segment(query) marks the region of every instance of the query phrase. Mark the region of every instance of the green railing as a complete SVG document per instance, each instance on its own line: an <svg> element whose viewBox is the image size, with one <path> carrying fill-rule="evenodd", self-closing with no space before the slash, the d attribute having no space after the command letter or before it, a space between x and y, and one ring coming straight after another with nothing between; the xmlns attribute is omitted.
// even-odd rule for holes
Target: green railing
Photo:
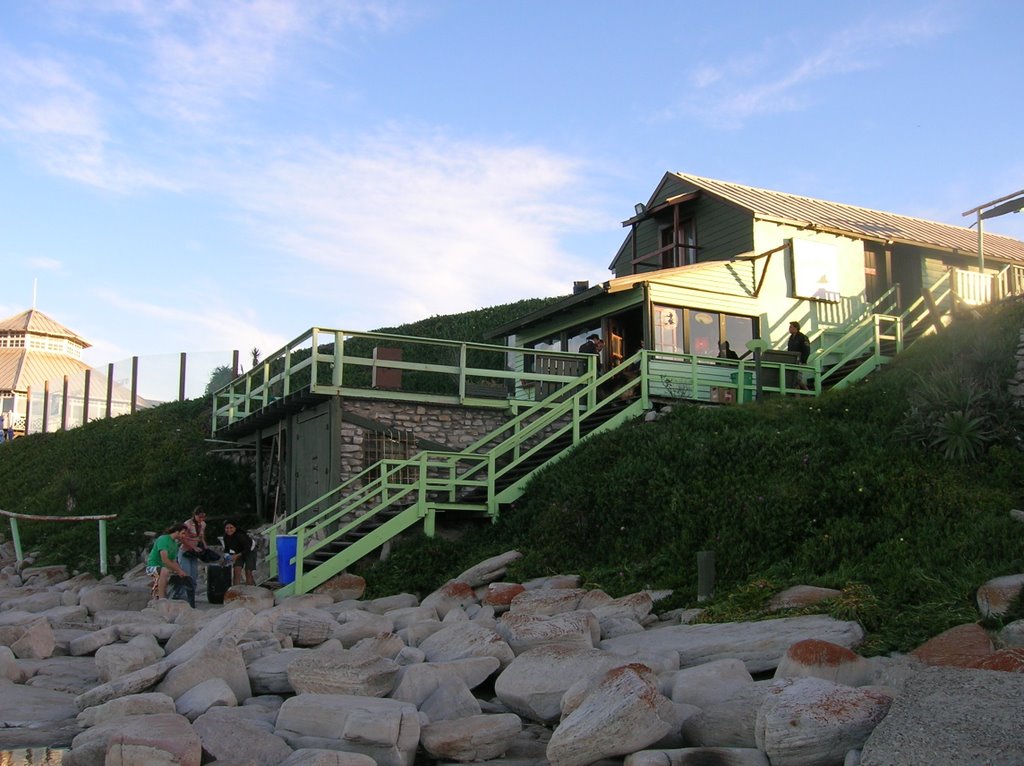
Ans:
<svg viewBox="0 0 1024 766"><path fill-rule="evenodd" d="M60 523L96 521L98 525L99 569L101 575L108 574L106 522L117 518L117 514L82 516L49 516L24 514L0 510L0 515L5 516L9 519L16 559L20 564L24 559L21 537L18 520L37 522L55 522Z"/></svg>
<svg viewBox="0 0 1024 766"><path fill-rule="evenodd" d="M463 451L425 451L407 460L385 460L371 467L269 527L270 544L269 562L271 577L278 575L276 536L284 534L295 536L295 580L281 592L306 592L340 572L413 525L422 522L428 535L433 533L436 512L453 510L470 511L496 517L500 506L518 499L531 476L539 469L563 458L572 447L592 434L613 428L649 409L651 398L666 397L725 402L722 392L730 392L729 401L752 401L756 394L758 372L761 377L760 392L812 396L815 391L798 388L797 374L813 374L813 366L723 359L662 352L640 351L606 374L597 377L592 370L516 416ZM363 529L370 529L361 538L307 571L307 561L330 550L346 537Z"/></svg>
<svg viewBox="0 0 1024 766"><path fill-rule="evenodd" d="M262 363L213 394L212 435L296 395L356 395L361 397L500 408L518 405L531 406L540 398L537 391L545 392L569 384L590 367L597 368L594 355L539 350L379 333L354 332L314 327L268 357Z"/></svg>

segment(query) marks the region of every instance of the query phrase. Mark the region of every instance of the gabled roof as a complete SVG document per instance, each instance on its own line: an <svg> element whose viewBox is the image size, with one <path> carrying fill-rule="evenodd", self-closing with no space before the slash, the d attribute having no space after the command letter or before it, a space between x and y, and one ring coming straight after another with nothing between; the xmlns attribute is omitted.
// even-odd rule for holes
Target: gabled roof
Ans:
<svg viewBox="0 0 1024 766"><path fill-rule="evenodd" d="M0 321L0 332L27 333L37 335L68 339L75 341L83 348L87 348L91 345L74 332L51 318L37 309L30 309L19 314Z"/></svg>
<svg viewBox="0 0 1024 766"><path fill-rule="evenodd" d="M671 173L676 177L708 194L748 211L756 218L829 231L869 239L925 246L963 254L977 254L978 239L976 231L968 228L855 206L753 187L682 173ZM985 233L984 238L985 257L1008 262L1024 263L1024 242L1006 236Z"/></svg>

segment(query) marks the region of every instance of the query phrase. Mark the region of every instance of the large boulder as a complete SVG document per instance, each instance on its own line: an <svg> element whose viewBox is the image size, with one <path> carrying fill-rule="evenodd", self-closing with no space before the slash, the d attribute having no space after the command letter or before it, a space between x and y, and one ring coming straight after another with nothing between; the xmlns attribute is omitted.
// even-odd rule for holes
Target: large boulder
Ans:
<svg viewBox="0 0 1024 766"><path fill-rule="evenodd" d="M463 762L487 761L499 757L505 753L522 730L522 724L518 716L510 714L478 715L458 719L430 723L421 729L421 743L429 755L436 759Z"/></svg>
<svg viewBox="0 0 1024 766"><path fill-rule="evenodd" d="M655 743L673 729L675 713L671 702L658 692L653 673L644 665L627 665L609 671L589 694L556 728L548 744L546 754L551 766L585 766L601 759L635 752Z"/></svg>
<svg viewBox="0 0 1024 766"><path fill-rule="evenodd" d="M841 766L848 751L861 748L873 730L885 716L892 702L892 697L885 693L868 687L856 688L840 685L818 678L779 679L773 683L757 715L755 735L758 748L765 752L773 766Z"/></svg>
<svg viewBox="0 0 1024 766"><path fill-rule="evenodd" d="M857 622L835 620L827 615L809 615L744 623L703 624L670 626L635 634L621 636L602 641L599 648L629 658L641 651L671 650L678 653L681 666L686 667L721 659L738 658L744 661L751 674L775 669L788 647L798 641L811 638L821 639L849 648L859 645L864 636L863 630Z"/></svg>
<svg viewBox="0 0 1024 766"><path fill-rule="evenodd" d="M395 700L345 695L321 694L301 694L285 701L278 714L275 733L282 738L293 748L317 748L362 753L374 759L379 766L412 766L420 737L420 716L413 705Z"/></svg>

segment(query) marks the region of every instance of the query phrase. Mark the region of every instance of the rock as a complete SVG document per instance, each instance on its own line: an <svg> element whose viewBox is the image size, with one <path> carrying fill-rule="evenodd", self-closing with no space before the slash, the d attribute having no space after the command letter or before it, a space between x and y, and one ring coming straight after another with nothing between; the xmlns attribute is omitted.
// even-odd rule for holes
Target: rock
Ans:
<svg viewBox="0 0 1024 766"><path fill-rule="evenodd" d="M94 655L99 648L115 643L120 639L117 626L110 626L99 630L87 632L70 642L69 647L70 654L74 656Z"/></svg>
<svg viewBox="0 0 1024 766"><path fill-rule="evenodd" d="M502 703L515 713L541 723L552 723L559 720L561 700L568 689L581 678L586 678L625 664L622 658L594 649L586 649L554 645L540 647L523 653L505 668L495 681L495 693Z"/></svg>
<svg viewBox="0 0 1024 766"><path fill-rule="evenodd" d="M481 705L465 682L459 677L449 677L439 683L437 689L427 697L418 708L431 722L447 721L466 718L483 714Z"/></svg>
<svg viewBox="0 0 1024 766"><path fill-rule="evenodd" d="M496 632L509 646L516 655L541 645L557 644L587 648L593 648L600 640L600 623L591 611L574 611L563 613L549 617L525 613L508 612L496 623Z"/></svg>
<svg viewBox="0 0 1024 766"><path fill-rule="evenodd" d="M314 747L362 753L374 759L379 766L412 766L420 736L419 712L411 704L394 700L344 695L303 694L286 700L278 713L275 732L293 748Z"/></svg>
<svg viewBox="0 0 1024 766"><path fill-rule="evenodd" d="M874 689L843 686L822 679L809 677L777 680L773 683L757 715L755 735L758 748L767 755L773 766L823 766L834 763L841 764L848 750L860 748L877 725L885 716L892 702L892 697Z"/></svg>
<svg viewBox="0 0 1024 766"><path fill-rule="evenodd" d="M677 671L671 675L670 693L668 695L674 702L690 704L700 707L718 703L729 697L737 689L753 684L753 679L743 662L735 659L726 659L711 662Z"/></svg>
<svg viewBox="0 0 1024 766"><path fill-rule="evenodd" d="M667 750L658 750L652 749L640 751L627 756L623 766L770 766L768 759L760 750L750 748L697 747Z"/></svg>
<svg viewBox="0 0 1024 766"><path fill-rule="evenodd" d="M321 584L314 589L313 593L329 595L334 602L352 599L361 599L366 589L365 579L357 575L345 573L341 573Z"/></svg>
<svg viewBox="0 0 1024 766"><path fill-rule="evenodd" d="M24 682L28 676L21 668L18 664L12 650L6 646L0 646L0 678L4 678L16 684L20 684Z"/></svg>
<svg viewBox="0 0 1024 766"><path fill-rule="evenodd" d="M75 703L80 711L109 701L116 698L135 694L146 691L160 681L163 677L173 666L168 660L164 659L114 680L96 687L82 694L75 698Z"/></svg>
<svg viewBox="0 0 1024 766"><path fill-rule="evenodd" d="M221 678L214 677L206 680L183 692L175 701L176 712L186 717L189 721L193 721L213 707L218 706L234 707L239 703L230 686Z"/></svg>
<svg viewBox="0 0 1024 766"><path fill-rule="evenodd" d="M409 702L418 707L443 686L448 679L457 678L469 689L475 688L501 667L498 658L488 656L467 658L445 663L423 663L401 667L398 672L395 687L390 696L394 699Z"/></svg>
<svg viewBox="0 0 1024 766"><path fill-rule="evenodd" d="M128 715L148 715L158 713L175 713L175 704L173 699L167 695L155 693L146 693L122 697L94 707L87 708L78 714L77 721L82 727L91 727L112 719Z"/></svg>
<svg viewBox="0 0 1024 766"><path fill-rule="evenodd" d="M299 657L312 650L292 649L287 649L263 656L256 660L249 663L246 668L253 695L270 694L290 694L295 693L288 678L288 666Z"/></svg>
<svg viewBox="0 0 1024 766"><path fill-rule="evenodd" d="M306 609L302 611L290 612L281 615L276 622L275 632L290 637L294 645L298 647L316 646L331 638L339 624L335 618L328 613L312 609Z"/></svg>
<svg viewBox="0 0 1024 766"><path fill-rule="evenodd" d="M671 703L657 691L651 671L644 666L627 665L608 672L593 691L556 728L547 746L546 754L551 766L585 766L601 759L631 753L644 748L657 741L671 730L674 720L674 713Z"/></svg>
<svg viewBox="0 0 1024 766"><path fill-rule="evenodd" d="M601 591L590 591L582 597L578 608L591 611L599 620L612 619L627 619L639 622L649 615L653 606L653 600L650 594L642 591L618 598L612 599Z"/></svg>
<svg viewBox="0 0 1024 766"><path fill-rule="evenodd" d="M1006 614L1014 600L1019 596L1024 585L1024 573L993 578L978 588L976 598L979 611L985 617L1001 616Z"/></svg>
<svg viewBox="0 0 1024 766"><path fill-rule="evenodd" d="M976 660L969 666L979 669L1018 673L1024 673L1024 648L1017 647L998 650L989 655Z"/></svg>
<svg viewBox="0 0 1024 766"><path fill-rule="evenodd" d="M511 602L516 596L525 591L525 587L517 583L511 583L493 582L488 585L481 599L482 604L494 608L496 612L504 612L509 610Z"/></svg>
<svg viewBox="0 0 1024 766"><path fill-rule="evenodd" d="M681 724L681 733L686 744L707 747L752 748L756 746L755 727L758 713L768 694L772 681L740 683L721 690L704 689L705 702L699 707L699 712L686 718Z"/></svg>
<svg viewBox="0 0 1024 766"><path fill-rule="evenodd" d="M872 674L871 666L866 660L847 648L817 639L807 639L797 642L789 647L776 670L775 678L815 677L849 686L858 686L870 683Z"/></svg>
<svg viewBox="0 0 1024 766"><path fill-rule="evenodd" d="M95 664L91 658L81 657L60 656L34 662L35 669L31 678L26 680L25 684L34 688L43 688L75 695L81 694L97 685L99 681ZM21 666L25 665L26 661L20 661Z"/></svg>
<svg viewBox="0 0 1024 766"><path fill-rule="evenodd" d="M462 762L491 760L504 754L522 730L522 724L518 716L510 713L495 715L477 715L458 719L430 723L421 729L421 742L425 750L434 758Z"/></svg>
<svg viewBox="0 0 1024 766"><path fill-rule="evenodd" d="M627 657L638 651L672 650L678 653L681 666L692 666L718 659L738 658L744 661L751 674L773 670L790 645L806 638L819 638L851 649L863 640L863 629L855 622L839 621L825 615L809 615L744 623L725 623L670 626L633 635L628 635L602 641L599 648Z"/></svg>
<svg viewBox="0 0 1024 766"><path fill-rule="evenodd" d="M427 620L434 621L438 621L438 616L436 611L433 607L414 606L412 607L404 607L387 611L383 616L392 621L393 626L393 630L398 631L406 628L413 624Z"/></svg>
<svg viewBox="0 0 1024 766"><path fill-rule="evenodd" d="M253 614L244 608L234 608L227 610L223 610L207 623L191 638L168 655L167 659L174 665L180 664L199 652L208 644L219 638L233 638L237 641L247 630L253 619Z"/></svg>
<svg viewBox="0 0 1024 766"><path fill-rule="evenodd" d="M457 580L450 580L439 589L425 597L421 602L421 606L431 608L435 610L439 618L443 619L451 611L468 605L477 603L477 597L473 587L465 582Z"/></svg>
<svg viewBox="0 0 1024 766"><path fill-rule="evenodd" d="M945 665L967 667L976 661L992 653L994 649L991 639L985 630L975 623L971 623L954 627L932 638L913 651L911 655L930 665Z"/></svg>
<svg viewBox="0 0 1024 766"><path fill-rule="evenodd" d="M466 570L454 579L466 583L471 587L475 588L503 578L509 565L523 557L519 551L512 550L487 559Z"/></svg>
<svg viewBox="0 0 1024 766"><path fill-rule="evenodd" d="M177 700L188 690L208 679L217 678L221 679L230 687L237 702L243 701L253 694L247 669L235 639L229 635L221 635L203 646L190 657L169 671L154 691L166 694Z"/></svg>
<svg viewBox="0 0 1024 766"><path fill-rule="evenodd" d="M1024 729L1020 724L1019 700L1024 699L1024 674L939 666L927 668L912 675L882 721L875 727L862 748L860 766L930 766L934 764L1024 764Z"/></svg>
<svg viewBox="0 0 1024 766"><path fill-rule="evenodd" d="M1024 619L1020 620L1016 620L1004 626L999 633L999 639L1001 644L1007 647L1024 647Z"/></svg>
<svg viewBox="0 0 1024 766"><path fill-rule="evenodd" d="M264 723L259 716L248 716L244 708L213 707L196 719L192 726L201 739L204 751L221 763L236 764L253 764L257 766L280 766L292 756L292 748L279 736L273 732L273 719Z"/></svg>
<svg viewBox="0 0 1024 766"><path fill-rule="evenodd" d="M19 610L34 613L39 613L62 606L61 594L56 591L43 591L19 597L7 599L0 603L0 611Z"/></svg>
<svg viewBox="0 0 1024 766"><path fill-rule="evenodd" d="M774 612L791 608L801 608L817 604L840 595L841 591L833 589L807 585L798 585L789 588L773 596L769 603L768 610Z"/></svg>
<svg viewBox="0 0 1024 766"><path fill-rule="evenodd" d="M293 594L280 597L279 592L275 592L275 605L289 611L318 610L332 605L336 602L331 596L325 593L320 593L314 592L303 594Z"/></svg>
<svg viewBox="0 0 1024 766"><path fill-rule="evenodd" d="M357 753L340 752L331 750L303 748L294 751L288 758L281 762L280 766L376 766L376 762L368 756Z"/></svg>
<svg viewBox="0 0 1024 766"><path fill-rule="evenodd" d="M580 601L587 592L578 588L539 588L532 590L528 589L514 597L510 604L510 612L515 614L551 615L578 610Z"/></svg>
<svg viewBox="0 0 1024 766"><path fill-rule="evenodd" d="M258 586L240 585L234 585L225 592L224 599L224 606L243 608L254 614L273 607L275 603L273 591Z"/></svg>
<svg viewBox="0 0 1024 766"><path fill-rule="evenodd" d="M443 662L477 656L492 656L497 658L503 667L508 665L514 658L512 650L506 642L494 631L473 622L457 622L442 628L425 639L419 646L429 662Z"/></svg>
<svg viewBox="0 0 1024 766"><path fill-rule="evenodd" d="M173 764L183 766L200 766L202 753L201 741L185 717L175 714L151 714L153 715L123 717L104 722L85 731L73 739L71 753L75 766L129 766L161 766Z"/></svg>
<svg viewBox="0 0 1024 766"><path fill-rule="evenodd" d="M341 694L384 697L394 688L399 667L393 660L386 659L370 652L352 651L343 649L333 650L321 649L302 654L289 664L286 671L289 684L296 693Z"/></svg>
<svg viewBox="0 0 1024 766"><path fill-rule="evenodd" d="M351 651L362 652L393 660L404 650L408 648L395 633L382 633L375 636L362 639L352 646Z"/></svg>
<svg viewBox="0 0 1024 766"><path fill-rule="evenodd" d="M102 646L96 651L95 662L98 674L99 680L105 683L113 681L151 664L164 656L164 651L152 637L137 637L125 644L111 644Z"/></svg>
<svg viewBox="0 0 1024 766"><path fill-rule="evenodd" d="M8 645L16 657L20 659L43 659L52 656L56 645L55 636L49 622L44 618L39 618L26 625L20 626L20 635Z"/></svg>
<svg viewBox="0 0 1024 766"><path fill-rule="evenodd" d="M108 610L140 611L146 607L150 600L151 593L149 587L143 586L131 586L112 584L99 584L83 587L80 592L79 604L87 608L90 614Z"/></svg>
<svg viewBox="0 0 1024 766"><path fill-rule="evenodd" d="M338 625L334 628L333 636L342 642L344 646L349 647L361 640L382 633L395 632L395 627L393 621L385 615L363 610L346 610L339 614L337 619Z"/></svg>

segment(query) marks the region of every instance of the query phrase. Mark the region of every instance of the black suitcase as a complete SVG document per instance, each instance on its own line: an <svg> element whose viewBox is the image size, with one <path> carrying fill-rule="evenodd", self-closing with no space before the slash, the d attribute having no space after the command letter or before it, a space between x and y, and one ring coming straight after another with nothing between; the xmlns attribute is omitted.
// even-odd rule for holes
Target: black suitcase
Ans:
<svg viewBox="0 0 1024 766"><path fill-rule="evenodd" d="M213 604L222 604L227 590L232 584L232 566L225 566L209 565L207 568L207 602Z"/></svg>

